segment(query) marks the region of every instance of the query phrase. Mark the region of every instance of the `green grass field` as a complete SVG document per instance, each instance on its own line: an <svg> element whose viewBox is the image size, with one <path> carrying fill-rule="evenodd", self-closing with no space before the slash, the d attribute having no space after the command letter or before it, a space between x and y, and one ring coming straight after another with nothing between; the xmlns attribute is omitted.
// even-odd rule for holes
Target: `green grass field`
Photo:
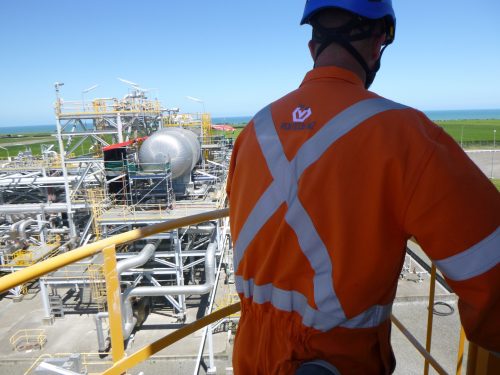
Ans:
<svg viewBox="0 0 500 375"><path fill-rule="evenodd" d="M500 148L500 119L492 119L490 120L459 120L435 121L437 125L441 126L447 133L454 138L457 143L462 144L464 148L490 145L493 146L494 140L494 131L497 130L495 141L496 145ZM236 129L234 133L226 133L226 136L236 138L244 127L244 124L233 125ZM215 135L222 135L225 133L216 131Z"/></svg>
<svg viewBox="0 0 500 375"><path fill-rule="evenodd" d="M54 145L53 150L58 151L57 138L48 133L39 133L35 134L27 134L21 137L12 137L0 136L0 158L7 158L7 156L14 157L18 155L18 153L30 149L33 155L40 155L42 145ZM87 153L92 144L92 139L87 139L73 152L77 155L81 155Z"/></svg>
<svg viewBox="0 0 500 375"><path fill-rule="evenodd" d="M495 144L496 147L500 147L500 119L493 119L491 120L465 120L437 121L435 122L454 138L456 142L460 144L465 148L491 147ZM19 151L24 151L27 147L31 148L34 155L40 154L41 144L57 144L55 137L48 133L31 133L20 136L12 135L0 135L0 146L8 149L9 156L16 156ZM237 124L233 126L237 129L233 133L229 133L218 131L214 131L213 135L224 135L227 137L236 138L243 129L245 124ZM81 147L76 150L75 154L83 154L87 152L91 144L90 140L86 140ZM5 158L7 155L7 150L0 148L0 158Z"/></svg>
<svg viewBox="0 0 500 375"><path fill-rule="evenodd" d="M500 190L500 179L493 179L491 180L492 182L496 187L499 192Z"/></svg>
<svg viewBox="0 0 500 375"><path fill-rule="evenodd" d="M454 138L457 143L462 144L464 148L486 145L493 146L493 143L498 144L500 136L500 120L497 119L493 120L465 120L443 121L435 121L440 126L449 134Z"/></svg>

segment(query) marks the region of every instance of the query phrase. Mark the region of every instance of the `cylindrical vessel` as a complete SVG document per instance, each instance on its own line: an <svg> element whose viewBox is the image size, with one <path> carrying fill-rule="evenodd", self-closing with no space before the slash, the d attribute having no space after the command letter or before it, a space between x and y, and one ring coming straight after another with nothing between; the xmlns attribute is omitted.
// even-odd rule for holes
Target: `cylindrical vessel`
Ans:
<svg viewBox="0 0 500 375"><path fill-rule="evenodd" d="M147 138L142 145L139 151L139 160L143 170L158 170L161 165L170 162L172 173L174 179L192 171L199 159L201 154L201 148L196 134L188 130L181 128L165 128L157 131Z"/></svg>

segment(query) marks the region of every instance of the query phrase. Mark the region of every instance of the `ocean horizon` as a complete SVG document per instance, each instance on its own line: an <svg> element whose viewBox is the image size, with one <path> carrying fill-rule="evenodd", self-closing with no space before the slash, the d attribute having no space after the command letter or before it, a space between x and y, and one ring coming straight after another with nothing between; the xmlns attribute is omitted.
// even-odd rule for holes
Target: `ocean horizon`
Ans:
<svg viewBox="0 0 500 375"><path fill-rule="evenodd" d="M473 120L496 119L500 119L500 109L485 109L481 110L476 109L472 110L433 110L423 111L431 120L436 121L463 120ZM56 132L56 124L41 124L39 125L0 125L0 134L14 134L33 133ZM212 117L212 123L217 124L228 124L235 125L249 122L253 116L229 116L221 117Z"/></svg>

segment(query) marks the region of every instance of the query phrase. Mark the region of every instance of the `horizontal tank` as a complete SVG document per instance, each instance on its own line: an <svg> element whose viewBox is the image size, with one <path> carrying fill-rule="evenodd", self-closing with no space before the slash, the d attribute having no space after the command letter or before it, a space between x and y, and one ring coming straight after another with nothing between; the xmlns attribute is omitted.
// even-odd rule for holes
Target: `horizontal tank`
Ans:
<svg viewBox="0 0 500 375"><path fill-rule="evenodd" d="M143 170L158 170L158 164L164 164L170 161L172 173L172 178L174 179L192 171L199 159L201 154L201 148L196 134L191 131L181 128L167 128L156 131L145 140L141 146L139 152L139 160L142 166Z"/></svg>

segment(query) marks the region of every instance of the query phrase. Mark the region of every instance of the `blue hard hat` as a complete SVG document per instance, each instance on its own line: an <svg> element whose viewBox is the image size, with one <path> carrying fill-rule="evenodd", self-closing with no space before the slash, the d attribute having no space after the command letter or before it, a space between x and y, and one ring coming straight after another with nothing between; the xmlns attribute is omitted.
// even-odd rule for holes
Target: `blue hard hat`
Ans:
<svg viewBox="0 0 500 375"><path fill-rule="evenodd" d="M390 17L395 26L396 19L391 0L307 0L303 16L301 21L301 25L309 22L312 16L322 9L327 8L339 8L369 19L378 19L386 17Z"/></svg>

